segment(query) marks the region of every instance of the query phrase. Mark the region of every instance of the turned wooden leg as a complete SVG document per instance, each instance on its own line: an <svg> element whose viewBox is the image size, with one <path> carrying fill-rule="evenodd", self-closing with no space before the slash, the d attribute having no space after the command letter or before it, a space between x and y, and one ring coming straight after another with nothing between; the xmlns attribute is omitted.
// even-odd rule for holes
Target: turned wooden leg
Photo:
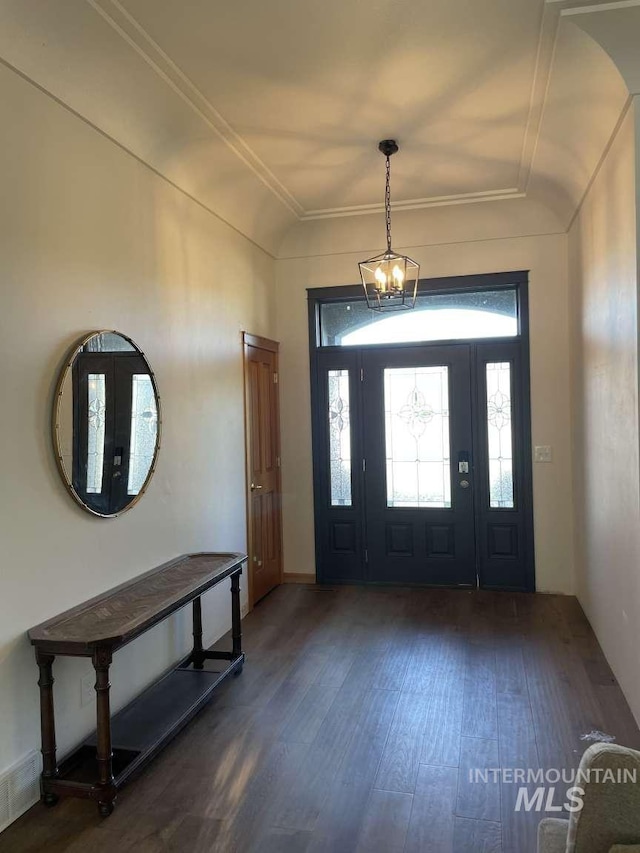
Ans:
<svg viewBox="0 0 640 853"><path fill-rule="evenodd" d="M97 649L93 655L93 663L96 674L96 681L95 685L97 712L97 749L96 753L98 769L98 780L100 787L104 789L103 794L98 803L100 814L105 817L112 813L115 796L114 780L112 766L112 756L110 706L109 695L110 691L109 670L112 658L111 651L106 649Z"/></svg>
<svg viewBox="0 0 640 853"><path fill-rule="evenodd" d="M36 650L36 659L39 670L40 707L41 719L41 748L43 763L42 780L54 779L58 774L56 755L55 726L53 687L54 681L52 673L52 666L55 656ZM42 800L45 805L52 806L58 802L58 796L52 793L43 791Z"/></svg>
<svg viewBox="0 0 640 853"><path fill-rule="evenodd" d="M234 656L239 656L242 652L241 610L240 609L240 571L232 576L231 581L232 615L232 652Z"/></svg>
<svg viewBox="0 0 640 853"><path fill-rule="evenodd" d="M194 669L203 669L204 663L202 635L203 637L202 622L201 598L199 597L193 600L193 643L192 658Z"/></svg>

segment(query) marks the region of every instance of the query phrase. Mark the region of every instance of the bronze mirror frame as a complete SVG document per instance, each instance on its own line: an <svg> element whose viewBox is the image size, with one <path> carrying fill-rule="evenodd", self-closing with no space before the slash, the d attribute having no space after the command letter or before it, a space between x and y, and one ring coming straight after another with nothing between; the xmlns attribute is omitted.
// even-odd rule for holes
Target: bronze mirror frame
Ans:
<svg viewBox="0 0 640 853"><path fill-rule="evenodd" d="M74 343L67 353L59 373L55 388L52 410L52 442L56 466L67 491L78 505L92 516L100 518L117 518L134 507L144 495L155 472L162 439L162 406L155 375L145 354L131 337L112 329L98 329L85 334ZM157 434L154 454L148 473L140 490L125 507L115 513L101 513L86 504L73 486L73 472L69 475L65 466L60 437L60 416L64 386L71 373L76 358L92 338L104 334L116 335L128 342L146 363L154 392L157 410Z"/></svg>

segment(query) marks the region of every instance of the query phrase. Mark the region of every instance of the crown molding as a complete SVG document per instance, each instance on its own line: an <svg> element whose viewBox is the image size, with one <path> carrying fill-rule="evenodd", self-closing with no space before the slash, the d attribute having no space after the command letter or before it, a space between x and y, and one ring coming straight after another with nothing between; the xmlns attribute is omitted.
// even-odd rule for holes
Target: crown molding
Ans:
<svg viewBox="0 0 640 853"><path fill-rule="evenodd" d="M295 198L234 130L203 94L151 37L130 13L116 0L86 0L89 6L106 21L170 88L201 117L214 132L275 196L298 218L304 213L303 208Z"/></svg>
<svg viewBox="0 0 640 853"><path fill-rule="evenodd" d="M257 249L272 259L276 258L274 252L259 243L249 234L239 228L202 200L181 186L153 165L139 156L136 152L92 121L58 96L5 59L0 56L0 65L16 75L26 83L51 100L64 110L139 163L156 176L192 202L249 242Z"/></svg>
<svg viewBox="0 0 640 853"><path fill-rule="evenodd" d="M391 203L391 209L396 211L426 209L426 208L502 200L516 198L522 198L525 194L515 188L510 188L455 195L404 200ZM307 211L299 218L303 221L353 216L384 212L385 208L383 203L369 204Z"/></svg>
<svg viewBox="0 0 640 853"><path fill-rule="evenodd" d="M555 55L560 23L559 10L550 5L550 0L546 0L543 8L534 74L532 82L529 111L522 150L518 182L519 190L525 194L529 187L547 101Z"/></svg>
<svg viewBox="0 0 640 853"><path fill-rule="evenodd" d="M224 118L192 81L118 0L86 0L87 4L106 21L167 85L204 120L215 133L292 214L302 221L379 213L385 209L383 203L305 210L303 206ZM572 0L545 0L542 13L529 106L518 170L517 186L513 188L403 200L391 204L394 210L412 210L525 197L528 189L545 109L561 14L566 13L564 7ZM608 6L640 4L640 0L621 0L623 2L603 4Z"/></svg>
<svg viewBox="0 0 640 853"><path fill-rule="evenodd" d="M595 2L591 4L580 3L580 5L575 5L571 3L567 4L566 0L547 0L547 2L564 2L565 4L560 13L562 17L568 17L586 14L592 14L602 12L612 11L640 6L640 0L616 0L616 2Z"/></svg>
<svg viewBox="0 0 640 853"><path fill-rule="evenodd" d="M629 111L633 104L635 96L630 94L623 108L610 137L586 186L579 202L571 218L567 227L567 234L571 229L575 221L579 216L591 189L597 178L621 130Z"/></svg>

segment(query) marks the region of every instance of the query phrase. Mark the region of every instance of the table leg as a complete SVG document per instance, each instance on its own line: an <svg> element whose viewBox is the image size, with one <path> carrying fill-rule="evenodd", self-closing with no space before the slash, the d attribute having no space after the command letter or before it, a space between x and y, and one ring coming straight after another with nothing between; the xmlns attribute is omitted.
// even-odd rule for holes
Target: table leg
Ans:
<svg viewBox="0 0 640 853"><path fill-rule="evenodd" d="M203 669L204 664L203 649L203 643L202 639L203 635L202 622L201 597L197 597L193 602L193 643L192 658L194 669Z"/></svg>
<svg viewBox="0 0 640 853"><path fill-rule="evenodd" d="M45 654L36 648L36 659L39 670L40 707L41 719L41 733L43 765L42 777L43 781L56 778L58 774L56 755L55 724L53 689L54 679L52 673L52 666L55 656L50 654ZM42 800L45 805L52 806L58 802L58 796L52 793L43 791Z"/></svg>
<svg viewBox="0 0 640 853"><path fill-rule="evenodd" d="M110 691L109 670L112 658L110 650L97 649L93 655L93 663L96 674L95 688L96 692L97 718L97 752L98 778L99 786L104 789L98 802L100 814L107 817L113 811L115 796L115 791L112 764L110 705L109 695Z"/></svg>
<svg viewBox="0 0 640 853"><path fill-rule="evenodd" d="M242 652L241 610L240 609L240 571L232 576L231 581L232 615L232 652L234 656L239 656Z"/></svg>

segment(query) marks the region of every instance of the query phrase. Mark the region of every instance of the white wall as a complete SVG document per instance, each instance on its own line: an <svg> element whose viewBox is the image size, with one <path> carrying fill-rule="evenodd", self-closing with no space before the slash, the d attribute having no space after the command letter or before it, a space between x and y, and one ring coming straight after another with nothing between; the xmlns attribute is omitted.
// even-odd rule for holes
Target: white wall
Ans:
<svg viewBox="0 0 640 853"><path fill-rule="evenodd" d="M573 559L570 430L568 318L566 234L553 234L544 236L485 239L436 245L408 245L403 240L401 248L420 263L422 277L438 277L525 269L530 271L532 420L533 443L553 446L554 463L534 466L534 497L537 588L542 591L573 592ZM312 247L310 258L293 257L277 261L277 334L281 344L281 382L285 567L286 573L314 573L314 551L309 374L306 287L352 284L358 279L357 262L378 245L384 234L381 217L371 216L337 221L306 224L306 228L320 230L297 238L297 245ZM465 235L486 233L488 226L483 214L500 205L468 205L460 214L466 224ZM451 235L455 222L450 208L441 224ZM341 252L330 255L332 226ZM345 251L350 234L359 251ZM476 208L477 221L471 224L472 208ZM400 221L399 242L406 236ZM288 251L297 254L292 240Z"/></svg>
<svg viewBox="0 0 640 853"><path fill-rule="evenodd" d="M273 260L75 116L4 66L0 66L2 201L0 208L0 445L3 449L0 493L0 771L40 743L37 670L25 632L36 623L182 553L200 550L245 550L243 391L240 330L272 335ZM85 331L104 327L122 330L140 345L155 370L163 405L164 431L157 471L142 502L118 520L98 520L83 512L68 497L56 471L49 439L50 408L56 375L68 346ZM116 655L112 681L116 707L176 660L188 646L189 618L185 611ZM64 753L93 727L93 708L80 708L80 677L91 668L89 662L57 660L54 668L60 754ZM227 589L207 594L204 624L212 641L229 627Z"/></svg>
<svg viewBox="0 0 640 853"><path fill-rule="evenodd" d="M633 710L640 722L640 487L638 415L638 276L636 202L636 138L634 123L639 111L632 106L595 180L569 234L572 314L572 359L576 573L577 594Z"/></svg>

